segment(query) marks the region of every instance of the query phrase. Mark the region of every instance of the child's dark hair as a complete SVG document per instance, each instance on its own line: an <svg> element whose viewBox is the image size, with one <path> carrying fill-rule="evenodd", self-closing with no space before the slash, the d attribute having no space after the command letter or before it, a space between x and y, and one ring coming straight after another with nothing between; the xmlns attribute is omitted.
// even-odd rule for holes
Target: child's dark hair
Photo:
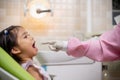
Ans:
<svg viewBox="0 0 120 80"><path fill-rule="evenodd" d="M13 26L13 25L9 27L0 32L0 47L1 47L11 56L19 63L20 59L20 58L13 54L12 53L11 51L13 47L18 45L17 40L17 33L20 27L21 29L21 26Z"/></svg>

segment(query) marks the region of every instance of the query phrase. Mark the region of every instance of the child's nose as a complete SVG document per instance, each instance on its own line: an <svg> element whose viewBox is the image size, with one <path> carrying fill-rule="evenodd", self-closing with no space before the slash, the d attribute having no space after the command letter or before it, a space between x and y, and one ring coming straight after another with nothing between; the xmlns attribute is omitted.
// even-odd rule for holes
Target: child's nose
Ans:
<svg viewBox="0 0 120 80"><path fill-rule="evenodd" d="M31 35L31 40L35 40L34 39Z"/></svg>
<svg viewBox="0 0 120 80"><path fill-rule="evenodd" d="M29 35L29 38L32 40L34 40L33 36Z"/></svg>

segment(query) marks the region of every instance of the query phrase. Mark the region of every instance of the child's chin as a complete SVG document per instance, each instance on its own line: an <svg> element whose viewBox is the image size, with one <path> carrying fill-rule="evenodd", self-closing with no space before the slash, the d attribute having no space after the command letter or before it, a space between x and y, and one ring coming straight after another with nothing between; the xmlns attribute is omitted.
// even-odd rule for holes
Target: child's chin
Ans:
<svg viewBox="0 0 120 80"><path fill-rule="evenodd" d="M38 48L34 48L36 49L36 52L38 52Z"/></svg>
<svg viewBox="0 0 120 80"><path fill-rule="evenodd" d="M38 53L38 49L36 47L35 52L36 50L36 55Z"/></svg>

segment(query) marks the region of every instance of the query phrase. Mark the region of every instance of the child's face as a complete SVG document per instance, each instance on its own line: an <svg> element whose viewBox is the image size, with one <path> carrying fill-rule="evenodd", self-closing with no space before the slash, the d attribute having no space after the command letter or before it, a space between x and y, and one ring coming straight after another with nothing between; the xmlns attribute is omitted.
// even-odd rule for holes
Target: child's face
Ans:
<svg viewBox="0 0 120 80"><path fill-rule="evenodd" d="M17 34L18 38L17 36L18 43L18 47L20 51L19 57L20 56L23 60L26 59L24 60L29 59L30 59L37 54L38 49L35 47L35 41L31 35L23 28L20 28L18 32L18 36Z"/></svg>

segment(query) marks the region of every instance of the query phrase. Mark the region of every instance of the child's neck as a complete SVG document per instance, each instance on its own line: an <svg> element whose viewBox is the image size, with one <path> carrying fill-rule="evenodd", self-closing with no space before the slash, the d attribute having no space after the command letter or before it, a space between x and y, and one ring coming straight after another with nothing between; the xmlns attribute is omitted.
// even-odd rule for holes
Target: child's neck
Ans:
<svg viewBox="0 0 120 80"><path fill-rule="evenodd" d="M25 63L28 61L34 60L30 58L27 58L22 60L21 59L20 64Z"/></svg>

